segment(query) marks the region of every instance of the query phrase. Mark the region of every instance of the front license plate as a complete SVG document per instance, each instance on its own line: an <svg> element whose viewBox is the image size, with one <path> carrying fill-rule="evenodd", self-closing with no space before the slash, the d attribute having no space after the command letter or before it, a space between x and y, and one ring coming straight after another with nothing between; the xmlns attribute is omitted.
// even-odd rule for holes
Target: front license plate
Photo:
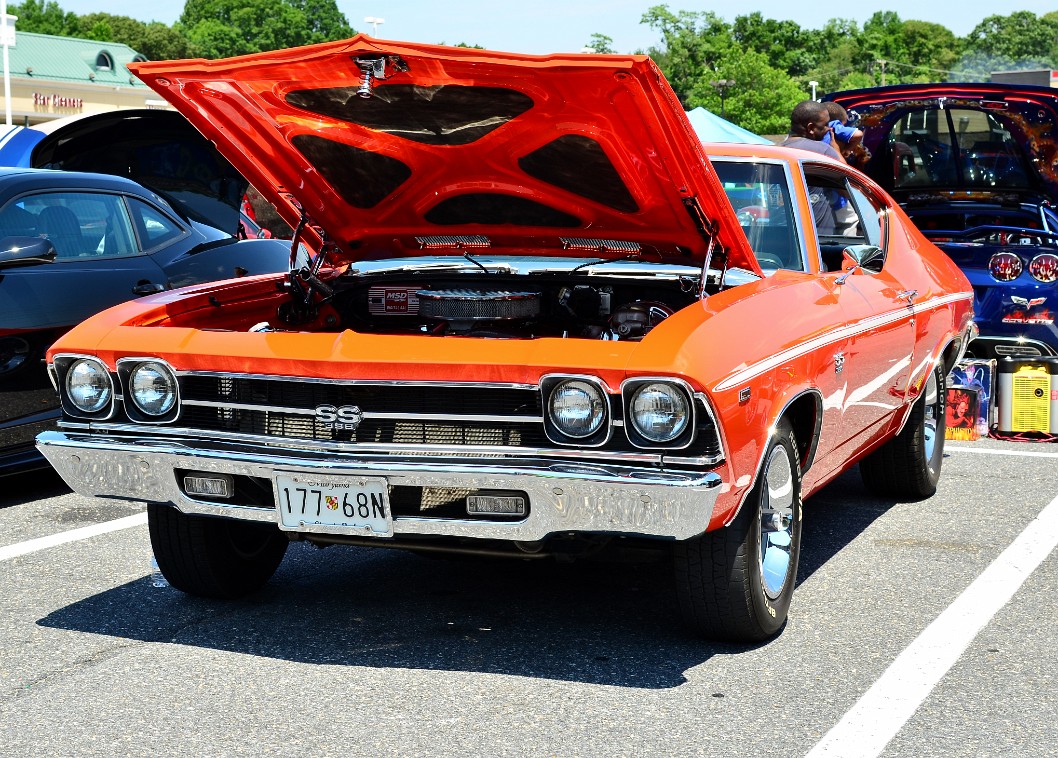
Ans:
<svg viewBox="0 0 1058 758"><path fill-rule="evenodd" d="M393 533L392 514L388 500L388 487L385 479L353 476L329 476L314 474L276 474L275 481L280 528L290 531L348 533L364 536L390 537Z"/></svg>

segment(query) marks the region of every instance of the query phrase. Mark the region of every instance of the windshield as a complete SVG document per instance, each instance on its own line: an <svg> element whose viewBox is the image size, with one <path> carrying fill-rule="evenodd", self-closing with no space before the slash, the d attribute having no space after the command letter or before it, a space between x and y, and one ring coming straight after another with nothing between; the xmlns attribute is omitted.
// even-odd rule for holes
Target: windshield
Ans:
<svg viewBox="0 0 1058 758"><path fill-rule="evenodd" d="M742 228L762 268L775 269L806 270L794 224L788 181L783 166L775 163L758 163L743 161L726 161L720 157L712 157L712 162Z"/></svg>
<svg viewBox="0 0 1058 758"><path fill-rule="evenodd" d="M1025 153L995 112L966 108L942 108L930 107L907 111L894 125L889 136L889 147L893 160L894 188L901 189L944 187L1028 189L1034 187Z"/></svg>

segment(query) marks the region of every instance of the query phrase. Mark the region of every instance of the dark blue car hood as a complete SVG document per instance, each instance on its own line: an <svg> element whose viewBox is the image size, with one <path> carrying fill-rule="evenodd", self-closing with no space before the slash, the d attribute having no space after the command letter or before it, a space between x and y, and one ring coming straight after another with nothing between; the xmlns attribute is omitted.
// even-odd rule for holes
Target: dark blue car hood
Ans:
<svg viewBox="0 0 1058 758"><path fill-rule="evenodd" d="M162 196L188 218L235 235L239 227L239 211L248 183L216 149L177 112L165 110L135 109L110 112L62 120L33 127L12 129L0 136L0 165L112 174L132 179Z"/></svg>

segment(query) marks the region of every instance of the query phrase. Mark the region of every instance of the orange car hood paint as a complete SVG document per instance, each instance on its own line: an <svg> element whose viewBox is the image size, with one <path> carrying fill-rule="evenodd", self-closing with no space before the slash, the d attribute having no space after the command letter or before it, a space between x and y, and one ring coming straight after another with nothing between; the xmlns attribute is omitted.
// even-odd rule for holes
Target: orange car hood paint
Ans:
<svg viewBox="0 0 1058 758"><path fill-rule="evenodd" d="M221 60L164 61L129 65L131 70L188 118L275 206L288 223L297 224L303 209L309 220L305 241L319 250L326 236L339 247L327 256L332 263L423 254L424 237L469 238L472 245L487 237L493 252L569 255L571 246L597 258L626 258L628 249L598 241L638 242L644 257L701 264L709 247L704 228L715 228L730 265L760 273L719 181L677 100L657 66L647 56L569 55L532 56L472 49L382 41L360 35L350 40Z"/></svg>

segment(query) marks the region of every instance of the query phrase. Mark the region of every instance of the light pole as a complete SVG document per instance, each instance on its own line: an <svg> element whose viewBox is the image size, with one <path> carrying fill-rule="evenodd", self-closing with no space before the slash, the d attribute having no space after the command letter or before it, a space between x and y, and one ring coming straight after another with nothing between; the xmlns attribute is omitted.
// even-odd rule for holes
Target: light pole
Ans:
<svg viewBox="0 0 1058 758"><path fill-rule="evenodd" d="M379 17L368 16L364 18L364 22L372 25L372 36L377 36L377 30L379 25L384 23L386 19Z"/></svg>
<svg viewBox="0 0 1058 758"><path fill-rule="evenodd" d="M818 82L813 80L808 83L811 89L811 99L816 101Z"/></svg>
<svg viewBox="0 0 1058 758"><path fill-rule="evenodd" d="M727 89L735 84L735 79L720 79L710 81L710 83L719 93L721 101L721 116L722 118L726 117L725 108L725 97Z"/></svg>
<svg viewBox="0 0 1058 758"><path fill-rule="evenodd" d="M2 35L3 81L3 87L5 106L5 125L12 126L12 114L10 84L9 57L9 48L15 45L15 26L16 16L8 16L7 11L7 0L0 0L0 35Z"/></svg>

